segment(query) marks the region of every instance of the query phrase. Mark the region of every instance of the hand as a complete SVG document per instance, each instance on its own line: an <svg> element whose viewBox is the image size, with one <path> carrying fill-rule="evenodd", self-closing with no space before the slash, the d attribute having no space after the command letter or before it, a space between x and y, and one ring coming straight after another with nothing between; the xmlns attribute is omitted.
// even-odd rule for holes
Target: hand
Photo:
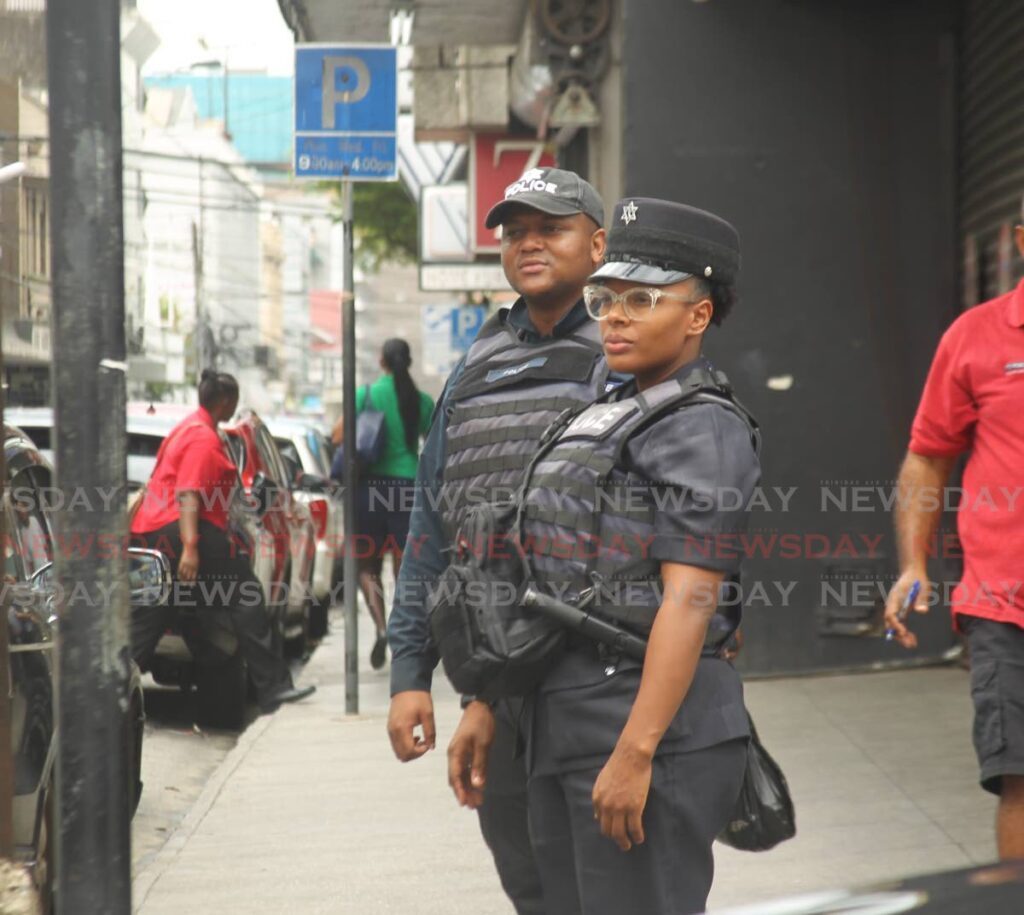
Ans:
<svg viewBox="0 0 1024 915"><path fill-rule="evenodd" d="M731 662L736 659L742 650L744 642L744 636L741 628L737 628L732 638L727 642L722 654L723 659Z"/></svg>
<svg viewBox="0 0 1024 915"><path fill-rule="evenodd" d="M916 612L925 613L929 610L929 592L930 588L926 568L912 568L904 571L890 591L887 600L885 612L885 627L895 632L895 638L904 648L911 649L917 647L917 637L899 618L899 614L915 580L921 583L913 608Z"/></svg>
<svg viewBox="0 0 1024 915"><path fill-rule="evenodd" d="M650 756L642 751L617 745L611 756L598 776L592 794L595 817L599 822L601 833L615 841L621 850L627 851L635 844L642 844L645 840L642 823L642 817L650 787L652 771L652 761Z"/></svg>
<svg viewBox="0 0 1024 915"><path fill-rule="evenodd" d="M491 707L483 701L473 701L466 708L448 747L448 780L459 805L474 809L479 808L483 802L488 755L495 735L495 718Z"/></svg>
<svg viewBox="0 0 1024 915"><path fill-rule="evenodd" d="M418 758L434 748L436 735L432 699L429 691L419 690L407 690L395 694L391 700L387 725L388 733L394 753L400 761L405 762ZM414 732L417 727L422 727L422 738Z"/></svg>
<svg viewBox="0 0 1024 915"><path fill-rule="evenodd" d="M179 561L177 573L181 582L194 582L197 578L199 567L199 553L197 544L184 545Z"/></svg>

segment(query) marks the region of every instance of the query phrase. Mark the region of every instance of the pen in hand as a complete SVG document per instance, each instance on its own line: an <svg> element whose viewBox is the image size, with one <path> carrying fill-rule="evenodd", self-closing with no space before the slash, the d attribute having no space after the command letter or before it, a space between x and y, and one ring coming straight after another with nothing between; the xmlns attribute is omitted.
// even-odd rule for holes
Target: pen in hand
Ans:
<svg viewBox="0 0 1024 915"><path fill-rule="evenodd" d="M919 595L921 586L919 580L914 580L898 614L898 619L902 622L906 619L911 608ZM887 628L885 634L885 641L891 641L897 632L892 628Z"/></svg>

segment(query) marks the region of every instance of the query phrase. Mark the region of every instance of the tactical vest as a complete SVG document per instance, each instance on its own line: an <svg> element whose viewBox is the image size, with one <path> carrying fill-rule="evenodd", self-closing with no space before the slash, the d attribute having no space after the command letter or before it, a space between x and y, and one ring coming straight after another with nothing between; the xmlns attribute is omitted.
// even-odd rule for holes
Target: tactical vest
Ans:
<svg viewBox="0 0 1024 915"><path fill-rule="evenodd" d="M755 454L759 449L759 434L752 416L733 398L726 376L700 365L683 380L672 380L616 402L602 399L575 417L539 455L530 469L529 487L521 509L520 538L537 585L565 602L579 606L642 635L648 634L661 601L660 561L650 557L657 507L648 481L629 475L623 467L623 455L630 438L670 412L699 403L716 403L738 415L747 424ZM710 627L704 650L713 654L740 624L740 605L734 601L719 607ZM695 549L715 548L715 544L695 544Z"/></svg>
<svg viewBox="0 0 1024 915"><path fill-rule="evenodd" d="M510 499L520 487L526 466L535 453L542 435L552 422L566 410L579 410L604 392L608 371L603 355L598 324L588 320L570 335L529 342L525 333L507 324L507 312L491 317L468 352L463 372L448 395L446 409L448 421L440 508L447 540L452 542L470 506Z"/></svg>

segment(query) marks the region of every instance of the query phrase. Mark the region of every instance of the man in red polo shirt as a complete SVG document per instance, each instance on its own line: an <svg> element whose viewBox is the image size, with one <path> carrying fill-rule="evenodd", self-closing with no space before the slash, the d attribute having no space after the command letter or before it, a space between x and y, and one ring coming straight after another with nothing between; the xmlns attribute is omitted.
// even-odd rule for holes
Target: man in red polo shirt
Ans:
<svg viewBox="0 0 1024 915"><path fill-rule="evenodd" d="M921 585L913 609L926 613L930 602L926 565L927 552L942 512L942 492L957 457L968 450L957 524L964 554L964 573L951 598L955 625L966 634L971 662L971 690L975 708L973 737L979 761L981 786L1000 796L997 824L998 849L1002 859L1024 858L1024 281L1013 291L965 312L949 327L939 344L913 425L909 449L899 476L896 521L901 573L887 600L886 622L903 646L913 648L917 641L897 615L916 580ZM1015 229L1018 250L1024 257L1024 224Z"/></svg>

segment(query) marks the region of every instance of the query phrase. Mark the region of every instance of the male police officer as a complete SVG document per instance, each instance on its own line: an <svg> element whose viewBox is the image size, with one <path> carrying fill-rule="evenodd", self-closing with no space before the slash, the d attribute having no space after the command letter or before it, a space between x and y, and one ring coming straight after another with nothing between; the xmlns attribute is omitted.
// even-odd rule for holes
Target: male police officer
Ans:
<svg viewBox="0 0 1024 915"><path fill-rule="evenodd" d="M571 171L533 168L506 189L505 196L487 215L487 227L502 226L502 263L508 282L521 295L511 309L492 318L449 378L421 456L409 536L388 627L393 656L388 731L396 755L403 761L415 759L434 747L435 731L430 685L437 657L430 643L426 604L427 589L446 568L443 550L450 546L460 522L474 502L507 496L516 487L544 429L566 407L586 404L605 389L607 374L596 325L590 321L580 297L585 280L604 257L603 202L593 187ZM462 803L478 809L482 833L492 852L503 887L521 915L544 912L539 879L528 837L525 768L515 749L516 709L502 703L493 715L483 703L470 701L449 748L449 777Z"/></svg>

